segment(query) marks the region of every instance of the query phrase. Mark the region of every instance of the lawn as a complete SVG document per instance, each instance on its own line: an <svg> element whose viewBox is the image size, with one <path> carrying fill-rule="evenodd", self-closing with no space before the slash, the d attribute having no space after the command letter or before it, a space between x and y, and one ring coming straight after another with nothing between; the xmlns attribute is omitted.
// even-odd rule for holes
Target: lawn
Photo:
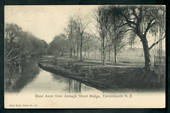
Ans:
<svg viewBox="0 0 170 113"><path fill-rule="evenodd" d="M165 75L160 75L154 71L145 71L143 68L143 63L128 62L122 63L124 62L121 62L117 64L113 64L110 62L107 63L107 65L103 66L99 60L84 60L83 62L79 62L78 60L72 58L64 57L54 58L56 57L43 57L40 61L39 65L42 69L65 77L74 79L86 84L92 87L94 87L101 90L110 91L133 91L137 91L164 90L165 86Z"/></svg>

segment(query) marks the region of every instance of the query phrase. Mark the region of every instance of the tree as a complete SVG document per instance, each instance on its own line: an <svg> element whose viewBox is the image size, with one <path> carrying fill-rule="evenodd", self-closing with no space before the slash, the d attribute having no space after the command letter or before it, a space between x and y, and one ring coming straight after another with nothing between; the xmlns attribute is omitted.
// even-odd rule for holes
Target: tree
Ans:
<svg viewBox="0 0 170 113"><path fill-rule="evenodd" d="M147 35L148 31L150 31L153 27L158 26L161 21L161 19L157 17L162 17L162 14L159 12L163 9L165 9L165 7L161 6L112 6L111 8L112 12L116 12L115 11L121 14L121 15L124 20L124 21L121 26L125 26L125 25L129 27L139 38L143 46L144 55L145 63L145 68L146 70L150 70L151 68L150 55L149 51L156 43L154 45L154 43L149 47L148 43L148 39ZM162 37L161 40L164 38L166 37ZM164 17L163 20L165 19ZM164 22L163 24L165 24ZM158 41L159 43L159 40Z"/></svg>
<svg viewBox="0 0 170 113"><path fill-rule="evenodd" d="M18 25L14 24L7 24L5 25L5 29L4 46L4 72L6 75L5 74L5 79L7 83L12 84L13 82L13 73L17 72L21 72L21 68L20 67L21 61L20 59L22 55L22 53L21 49L22 49L19 44L20 43L17 43L18 38L22 32L22 30Z"/></svg>
<svg viewBox="0 0 170 113"><path fill-rule="evenodd" d="M84 37L84 33L87 27L88 23L86 23L79 17L76 18L76 23L77 31L79 35L80 39L80 61L83 61L82 53L83 45Z"/></svg>
<svg viewBox="0 0 170 113"><path fill-rule="evenodd" d="M74 42L76 42L76 36L75 38L76 33L75 35L76 29L76 22L74 18L72 16L69 20L69 22L67 28L65 29L66 33L66 37L70 40L69 41L68 45L69 44L70 55L69 55L71 59L73 53L73 49L74 51L76 46L75 44L78 44Z"/></svg>
<svg viewBox="0 0 170 113"><path fill-rule="evenodd" d="M96 16L97 26L100 38L101 38L101 50L102 62L104 66L106 62L106 53L107 41L107 37L109 28L108 24L109 26L109 16L107 11L106 10L107 7L98 7L97 11L96 12Z"/></svg>
<svg viewBox="0 0 170 113"><path fill-rule="evenodd" d="M53 40L49 45L49 50L48 48L49 53L50 53L57 56L64 56L64 52L65 54L69 48L68 46L68 42L69 38L68 40L64 34L60 34L60 35L55 36Z"/></svg>
<svg viewBox="0 0 170 113"><path fill-rule="evenodd" d="M6 24L5 29L5 40L4 38L5 42L4 40L5 44L4 43L5 48L4 46L5 51L5 55L8 60L8 61L12 61L11 60L16 58L20 56L16 56L16 53L18 53L20 49L19 46L19 44L15 41L17 40L19 35L21 34L22 30L18 25L14 24Z"/></svg>
<svg viewBox="0 0 170 113"><path fill-rule="evenodd" d="M70 57L72 57L72 53L74 53L74 56L77 51L77 57L80 56L80 61L83 61L83 55L82 57L83 47L84 37L84 33L87 27L88 23L85 23L81 18L77 16L78 17L73 18L73 17L70 18L68 26L66 29L68 40L69 38L70 53Z"/></svg>
<svg viewBox="0 0 170 113"><path fill-rule="evenodd" d="M98 42L97 44L95 35L85 32L84 34L83 47L83 52L84 52L86 57L89 59L90 59L90 52L91 52L95 53L93 54L96 59L96 51L98 48Z"/></svg>
<svg viewBox="0 0 170 113"><path fill-rule="evenodd" d="M101 6L103 7L99 7L97 11L97 16L96 16L99 29L99 33L101 38L102 56L103 64L105 64L106 55L106 51L110 52L109 53L109 61L110 59L110 55L113 48L114 54L114 59L115 63L117 62L116 58L117 54L124 46L123 40L124 32L125 34L128 30L121 26L123 20L122 19L120 14L116 11L112 9L113 10L110 10L110 6Z"/></svg>
<svg viewBox="0 0 170 113"><path fill-rule="evenodd" d="M112 34L111 37L112 35L111 40L111 47L113 47L114 55L114 63L117 63L117 54L125 45L124 40L123 42L124 36L124 32L126 31L119 30L115 30L114 34L115 32L114 37Z"/></svg>
<svg viewBox="0 0 170 113"><path fill-rule="evenodd" d="M109 16L109 24L107 25L108 27L108 33L109 41L110 43L108 47L109 49L109 60L110 58L110 50L112 50L113 48L114 54L114 62L117 63L117 54L125 45L124 41L123 43L124 35L125 33L129 31L129 29L124 28L126 27L121 26L123 20L122 19L120 14L115 10L114 9L110 10L108 6L108 10L107 8L106 12L107 10L109 15L106 16Z"/></svg>
<svg viewBox="0 0 170 113"><path fill-rule="evenodd" d="M5 84L13 84L18 77L23 73L24 64L27 59L27 61L34 57L38 57L44 54L45 47L47 46L46 42L43 41L39 39L30 33L23 31L21 27L20 27L16 24L6 24L5 27L4 47L4 66L5 80Z"/></svg>

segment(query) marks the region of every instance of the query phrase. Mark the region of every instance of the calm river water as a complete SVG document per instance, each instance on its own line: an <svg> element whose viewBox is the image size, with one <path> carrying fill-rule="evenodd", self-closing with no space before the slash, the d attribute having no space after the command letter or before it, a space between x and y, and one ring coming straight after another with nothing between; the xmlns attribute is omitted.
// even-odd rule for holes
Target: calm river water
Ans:
<svg viewBox="0 0 170 113"><path fill-rule="evenodd" d="M94 92L100 92L100 91L94 88L90 87L75 80L69 79L70 78L65 78L61 76L54 74L51 73L43 70L41 68L39 74L37 74L35 78L24 86L19 92L19 93L32 92L61 92L59 93L64 92L88 92L86 91L91 92L92 90L92 92L96 91ZM23 80L22 82L24 82Z"/></svg>

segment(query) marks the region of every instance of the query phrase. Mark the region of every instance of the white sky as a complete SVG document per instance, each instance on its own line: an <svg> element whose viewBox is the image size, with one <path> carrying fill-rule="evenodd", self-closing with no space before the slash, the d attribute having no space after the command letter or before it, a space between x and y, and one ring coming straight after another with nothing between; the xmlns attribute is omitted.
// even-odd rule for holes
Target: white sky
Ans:
<svg viewBox="0 0 170 113"><path fill-rule="evenodd" d="M5 6L5 23L14 23L20 26L25 31L31 32L32 34L41 39L47 41L45 42L50 43L56 35L60 35L59 34L64 32L64 28L66 28L68 23L68 21L71 16L76 17L74 16L78 15L83 18L84 21L89 21L90 23L88 31L89 32L95 33L96 31L94 27L94 16L92 16L92 14L97 7L97 5L82 5L84 6L78 5L32 5L12 6L8 5L9 6ZM141 48L142 46L141 42L139 40L137 44L135 46ZM149 41L149 46L152 42L153 44L154 39L152 36ZM163 50L165 47L165 39L163 42Z"/></svg>
<svg viewBox="0 0 170 113"><path fill-rule="evenodd" d="M54 37L54 36L59 35L59 34L64 32L64 27L65 29L68 23L69 17L77 15L81 15L80 16L85 18L86 19L90 19L88 18L92 16L89 16L97 6L92 5L88 6L72 5L63 5L41 6L43 5L39 6L38 5L34 6L32 5L28 6L21 5L23 6L13 6L7 5L9 6L5 6L5 23L14 23L20 26L25 31L31 32L31 33L39 38L44 40L48 43L52 41Z"/></svg>

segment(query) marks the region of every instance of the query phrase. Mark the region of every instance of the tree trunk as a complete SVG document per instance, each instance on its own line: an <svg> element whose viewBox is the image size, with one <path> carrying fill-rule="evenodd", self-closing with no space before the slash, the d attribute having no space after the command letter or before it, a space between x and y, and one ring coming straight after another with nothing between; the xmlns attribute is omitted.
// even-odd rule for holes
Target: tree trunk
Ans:
<svg viewBox="0 0 170 113"><path fill-rule="evenodd" d="M117 63L117 53L116 46L114 46L114 63Z"/></svg>
<svg viewBox="0 0 170 113"><path fill-rule="evenodd" d="M74 46L74 56L76 56L76 48Z"/></svg>
<svg viewBox="0 0 170 113"><path fill-rule="evenodd" d="M61 51L61 56L64 56L64 51Z"/></svg>
<svg viewBox="0 0 170 113"><path fill-rule="evenodd" d="M105 41L103 37L102 46L102 62L104 66L105 64L105 58L106 56L105 51L105 47L104 43Z"/></svg>
<svg viewBox="0 0 170 113"><path fill-rule="evenodd" d="M102 62L103 59L103 57L102 48L100 51L101 56L100 54L100 58Z"/></svg>
<svg viewBox="0 0 170 113"><path fill-rule="evenodd" d="M90 56L89 58L90 54L89 48L90 48L88 44L87 56L88 54L87 58L88 57L89 60Z"/></svg>
<svg viewBox="0 0 170 113"><path fill-rule="evenodd" d="M22 67L20 63L19 65L19 72L21 75L22 71Z"/></svg>
<svg viewBox="0 0 170 113"><path fill-rule="evenodd" d="M79 48L77 43L77 57L79 57Z"/></svg>
<svg viewBox="0 0 170 113"><path fill-rule="evenodd" d="M70 58L72 58L72 47L70 50Z"/></svg>
<svg viewBox="0 0 170 113"><path fill-rule="evenodd" d="M78 89L79 87L78 92L81 92L81 83L79 81L78 85L79 85Z"/></svg>
<svg viewBox="0 0 170 113"><path fill-rule="evenodd" d="M106 63L105 58L106 60L106 54L104 49L103 51L103 65L107 64Z"/></svg>
<svg viewBox="0 0 170 113"><path fill-rule="evenodd" d="M110 62L111 51L109 46L109 60Z"/></svg>
<svg viewBox="0 0 170 113"><path fill-rule="evenodd" d="M82 37L81 35L80 42L80 61L84 60L82 58Z"/></svg>
<svg viewBox="0 0 170 113"><path fill-rule="evenodd" d="M90 57L90 54L88 50L88 56L87 54L89 60Z"/></svg>
<svg viewBox="0 0 170 113"><path fill-rule="evenodd" d="M85 55L83 55L86 60L87 56L86 58L87 54L87 49L85 47L84 54Z"/></svg>
<svg viewBox="0 0 170 113"><path fill-rule="evenodd" d="M149 51L148 42L145 35L144 37L143 35L143 40L141 40L142 42L144 54L145 64L145 68L148 72L151 68L150 56Z"/></svg>
<svg viewBox="0 0 170 113"><path fill-rule="evenodd" d="M96 50L95 53L95 59L94 57L95 61L97 59L96 56Z"/></svg>
<svg viewBox="0 0 170 113"><path fill-rule="evenodd" d="M69 81L69 92L71 92L71 80L69 79L68 83Z"/></svg>

